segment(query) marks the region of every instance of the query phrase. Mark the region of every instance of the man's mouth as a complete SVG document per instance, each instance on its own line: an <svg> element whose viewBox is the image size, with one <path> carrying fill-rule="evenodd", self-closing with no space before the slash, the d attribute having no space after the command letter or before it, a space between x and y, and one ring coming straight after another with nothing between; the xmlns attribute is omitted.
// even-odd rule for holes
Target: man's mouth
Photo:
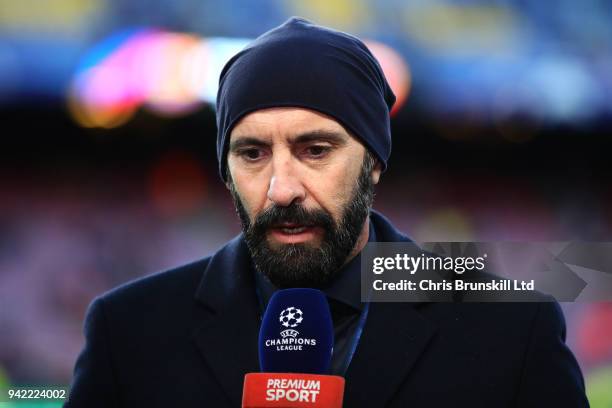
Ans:
<svg viewBox="0 0 612 408"><path fill-rule="evenodd" d="M313 225L300 224L296 223L283 223L271 227L269 231L272 237L277 241L285 243L297 243L311 240L312 239L319 235L319 228Z"/></svg>
<svg viewBox="0 0 612 408"><path fill-rule="evenodd" d="M290 234L298 234L303 232L307 230L310 226L302 224L286 223L288 224L283 224L275 226L274 228L283 232L283 233Z"/></svg>

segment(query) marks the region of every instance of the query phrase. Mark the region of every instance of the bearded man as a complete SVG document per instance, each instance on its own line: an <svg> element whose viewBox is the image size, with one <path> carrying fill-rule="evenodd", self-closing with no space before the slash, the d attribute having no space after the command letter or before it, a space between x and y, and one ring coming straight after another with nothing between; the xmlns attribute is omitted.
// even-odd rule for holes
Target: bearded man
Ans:
<svg viewBox="0 0 612 408"><path fill-rule="evenodd" d="M368 241L409 242L382 214L372 210L374 188L386 167L391 151L389 113L395 98L376 59L358 38L294 18L259 37L227 63L221 74L217 105L217 149L220 175L232 195L244 231L216 253L197 262L132 282L97 298L90 307L85 324L86 345L78 360L67 407L240 407L244 374L259 371L257 344L261 316L271 295L280 288L309 287L322 289L329 301L336 336L330 373L346 377L345 407L587 407L581 371L566 345L564 319L556 302L468 304L452 303L365 303L361 301L359 254Z"/></svg>

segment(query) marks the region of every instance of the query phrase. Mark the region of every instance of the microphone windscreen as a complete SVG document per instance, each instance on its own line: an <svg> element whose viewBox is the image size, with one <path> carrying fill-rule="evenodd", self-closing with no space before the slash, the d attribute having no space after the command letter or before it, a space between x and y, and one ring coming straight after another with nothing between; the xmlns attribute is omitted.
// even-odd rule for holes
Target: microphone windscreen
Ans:
<svg viewBox="0 0 612 408"><path fill-rule="evenodd" d="M292 288L277 291L271 298L263 317L259 338L259 350L260 368L264 372L327 374L330 366L334 341L333 325L328 303L324 294L320 290L305 288Z"/></svg>

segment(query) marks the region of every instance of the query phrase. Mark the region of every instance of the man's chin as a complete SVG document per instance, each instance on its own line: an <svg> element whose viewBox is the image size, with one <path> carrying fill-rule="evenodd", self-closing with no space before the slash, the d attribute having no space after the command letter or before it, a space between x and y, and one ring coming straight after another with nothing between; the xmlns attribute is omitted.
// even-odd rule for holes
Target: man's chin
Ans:
<svg viewBox="0 0 612 408"><path fill-rule="evenodd" d="M308 244L302 243L297 244L280 244L276 247L268 246L267 255L255 260L259 270L264 273L272 283L279 288L306 287L320 287L328 281L331 270L326 262L325 256L318 247L313 247Z"/></svg>

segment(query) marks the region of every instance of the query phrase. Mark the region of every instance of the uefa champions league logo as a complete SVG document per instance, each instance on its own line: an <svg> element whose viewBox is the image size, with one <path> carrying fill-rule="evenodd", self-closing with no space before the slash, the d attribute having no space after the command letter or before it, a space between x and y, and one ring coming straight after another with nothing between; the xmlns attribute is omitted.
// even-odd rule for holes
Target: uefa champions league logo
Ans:
<svg viewBox="0 0 612 408"><path fill-rule="evenodd" d="M298 337L300 333L296 330L294 328L301 324L303 320L303 313L301 309L291 306L281 311L279 317L279 321L281 325L280 338L269 338L265 340L265 347L275 347L277 351L302 351L309 347L315 347L317 343L317 339L313 338L308 338Z"/></svg>
<svg viewBox="0 0 612 408"><path fill-rule="evenodd" d="M282 326L288 328L288 329L281 331L280 334L283 338L290 337L296 338L299 333L297 330L292 330L296 327L302 322L303 318L303 312L299 309L292 306L285 309L280 313L279 320Z"/></svg>
<svg viewBox="0 0 612 408"><path fill-rule="evenodd" d="M292 306L287 308L283 310L280 314L279 320L282 326L289 328L294 328L298 326L302 322L303 318L303 314L301 310Z"/></svg>

